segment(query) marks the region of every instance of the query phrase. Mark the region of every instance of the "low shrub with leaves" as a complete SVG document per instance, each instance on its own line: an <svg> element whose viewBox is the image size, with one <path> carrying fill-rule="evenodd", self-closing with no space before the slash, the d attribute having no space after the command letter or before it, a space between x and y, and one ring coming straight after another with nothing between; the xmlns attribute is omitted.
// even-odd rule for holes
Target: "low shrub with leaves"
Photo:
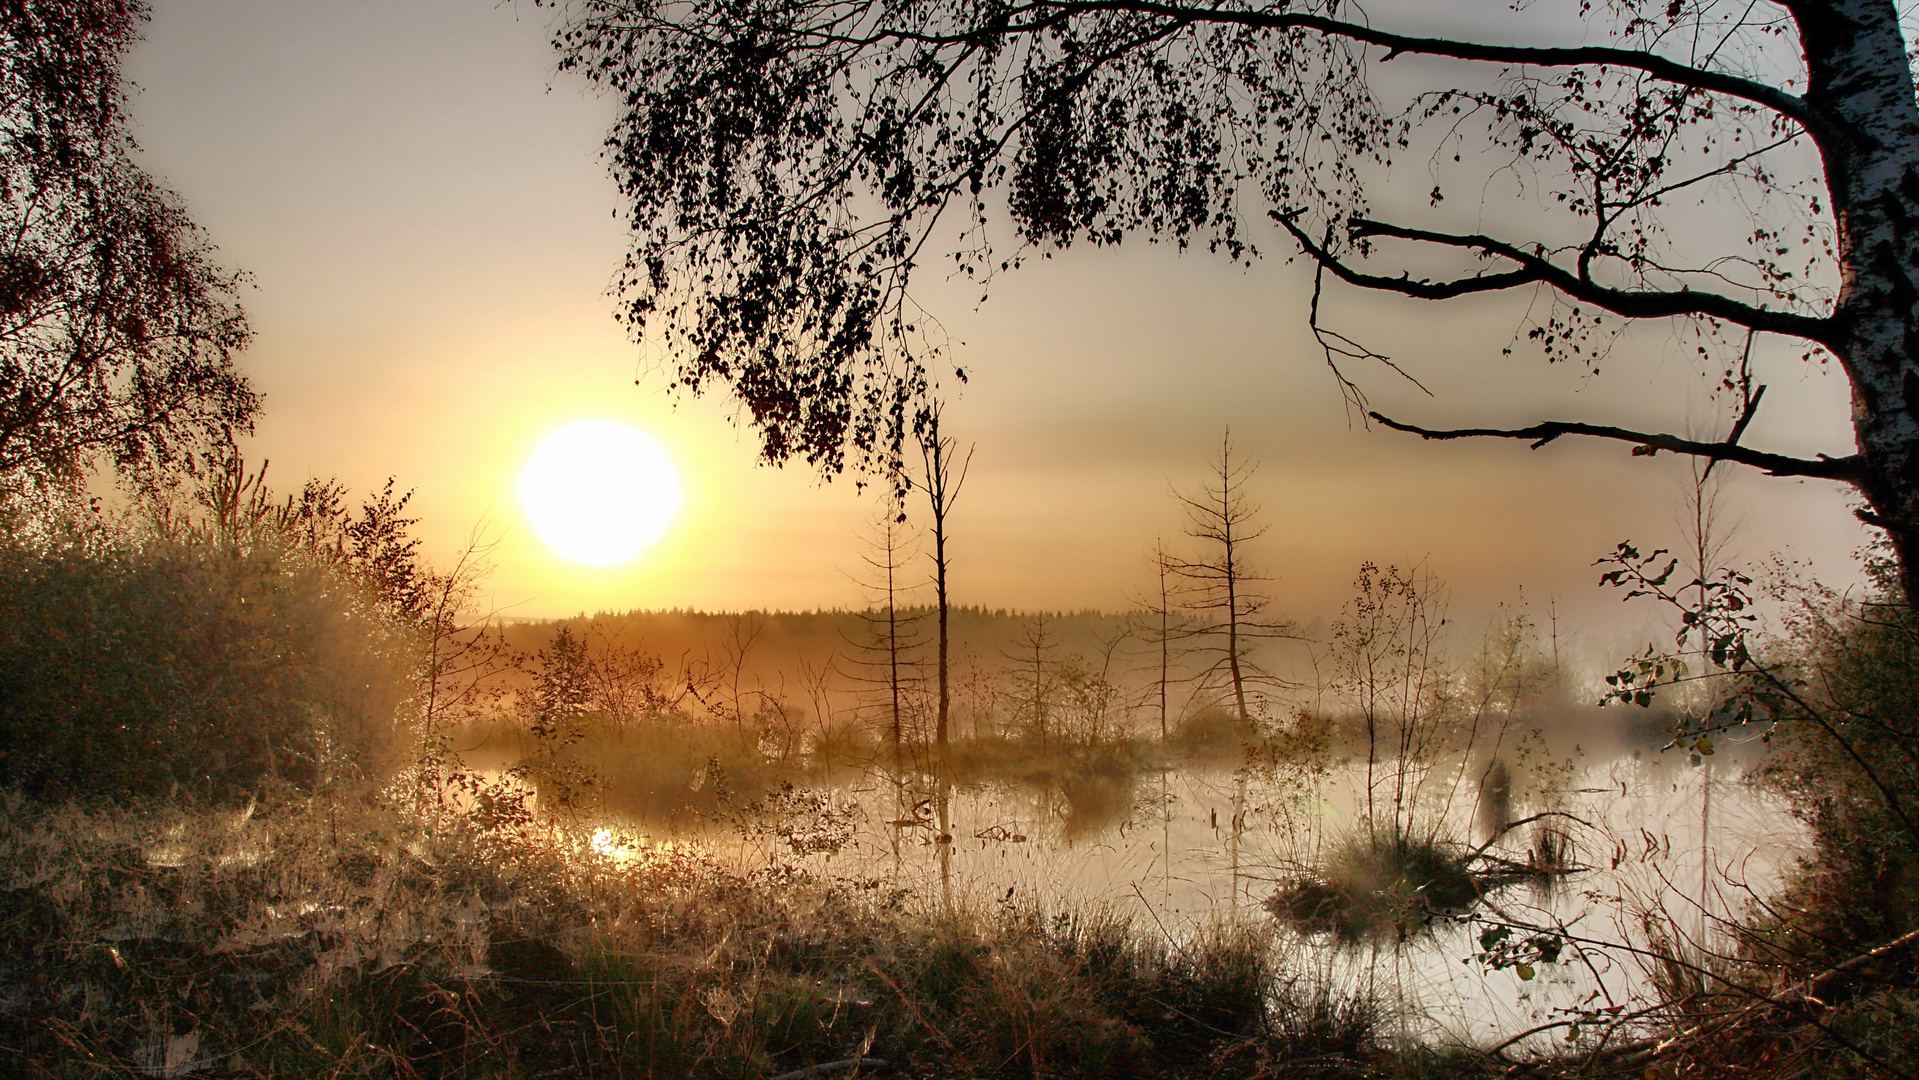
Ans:
<svg viewBox="0 0 1919 1080"><path fill-rule="evenodd" d="M1662 604L1679 618L1672 649L1651 646L1607 681L1610 701L1648 707L1665 692L1684 703L1668 732L1672 745L1706 757L1726 738L1760 742L1766 747L1754 777L1779 792L1808 827L1813 843L1777 894L1751 897L1745 919L1727 926L1733 947L1729 954L1697 941L1683 947L1655 933L1649 953L1661 999L1642 1008L1658 1033L1629 1049L1613 1048L1615 1064L1649 1071L1711 1073L1732 1067L1757 1076L1909 1076L1919 1068L1919 803L1919 619L1898 589L1896 567L1882 556L1868 558L1869 590L1854 596L1798 580L1782 564L1769 591L1783 613L1777 633L1765 634L1751 576L1727 569L1683 581L1670 554L1619 545L1602 580Z"/></svg>
<svg viewBox="0 0 1919 1080"><path fill-rule="evenodd" d="M210 459L202 483L191 493L147 492L136 510L117 520L71 504L1 505L0 556L0 782L45 795L158 795L181 787L199 796L241 801L256 784L271 779L309 787L351 773L379 773L405 752L404 704L413 692L426 574L406 533L405 498L384 490L352 514L336 484L314 483L284 501L273 500L259 474L231 455Z"/></svg>

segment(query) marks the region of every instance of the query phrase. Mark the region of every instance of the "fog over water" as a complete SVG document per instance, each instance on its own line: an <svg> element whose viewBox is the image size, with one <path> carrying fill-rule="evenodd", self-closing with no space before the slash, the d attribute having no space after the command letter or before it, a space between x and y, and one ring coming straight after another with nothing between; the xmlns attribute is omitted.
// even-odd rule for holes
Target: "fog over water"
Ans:
<svg viewBox="0 0 1919 1080"><path fill-rule="evenodd" d="M1583 1009L1647 998L1664 953L1729 952L1729 921L1748 917L1807 849L1807 834L1781 797L1748 777L1768 752L1756 739L1728 741L1707 758L1663 747L1662 714L1580 704L1575 695L1531 700L1534 711L1432 723L1434 753L1410 761L1373 754L1368 812L1368 753L1356 727L1283 714L1277 693L1265 705L1282 716L1242 728L1217 708L1187 715L1162 744L1149 706L1101 739L1056 735L1044 745L1002 712L997 730L977 716L962 722L943 772L919 743L897 764L870 720L838 732L802 714L788 743L762 721L756 737L728 724L587 731L557 755L513 727L474 727L461 737L469 761L497 775L517 764L564 823L619 860L690 842L733 871L774 881L798 874L925 908L1030 909L1044 918L1118 917L1179 942L1220 923L1270 930L1287 968L1315 984L1361 992L1392 1004L1394 1026L1405 1038L1441 1036L1489 1046ZM1465 899L1422 899L1442 883L1371 881L1389 897L1380 925L1355 929L1337 908L1306 914L1296 898L1347 881L1353 854L1392 844L1429 845L1474 868ZM1483 936L1498 926L1541 927L1568 942L1552 961L1519 964Z"/></svg>
<svg viewBox="0 0 1919 1080"><path fill-rule="evenodd" d="M854 776L711 813L652 818L588 814L578 824L621 858L660 843L694 841L742 873L798 872L860 888L896 892L910 905L1030 906L1043 915L1116 915L1180 940L1215 923L1273 924L1269 900L1285 882L1313 871L1359 824L1353 805L1364 776L1348 764L1305 786L1267 772L1190 764L1129 778L1062 775L1042 784L990 780L955 786L948 797L943 831L931 796L900 811L892 776ZM1532 797L1561 810L1575 869L1554 882L1507 887L1488 897L1489 918L1557 927L1581 946L1527 978L1477 962L1484 923L1467 914L1413 931L1346 941L1328 933L1280 932L1287 967L1304 976L1385 996L1406 1037L1439 1035L1487 1046L1547 1021L1574 1004L1645 999L1656 966L1639 951L1704 938L1717 951L1729 945L1722 921L1747 916L1805 850L1806 835L1778 799L1739 779L1739 767L1722 762L1713 770L1705 903L1701 905L1702 805L1709 772L1682 756L1624 757L1581 764L1568 774L1569 787ZM1429 822L1440 835L1471 836L1473 809L1469 803ZM1495 849L1523 862L1536 832L1515 831Z"/></svg>

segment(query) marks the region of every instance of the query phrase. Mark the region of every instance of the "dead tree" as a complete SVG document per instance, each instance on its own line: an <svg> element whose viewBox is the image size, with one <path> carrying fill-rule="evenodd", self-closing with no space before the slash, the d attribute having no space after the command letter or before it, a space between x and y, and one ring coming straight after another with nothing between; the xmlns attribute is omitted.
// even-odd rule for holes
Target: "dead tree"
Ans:
<svg viewBox="0 0 1919 1080"><path fill-rule="evenodd" d="M896 504L890 505L874 520L868 541L868 550L862 557L868 575L862 583L873 597L873 604L860 616L863 630L860 640L849 642L855 651L855 663L868 673L854 678L876 693L883 703L882 731L896 767L905 760L907 721L911 696L919 675L920 630L927 612L903 607L905 566L912 553L912 537Z"/></svg>
<svg viewBox="0 0 1919 1080"><path fill-rule="evenodd" d="M1048 717L1052 703L1053 661L1052 656L1058 644L1049 630L1047 614L1039 612L1025 626L1012 651L1001 654L1013 662L1023 678L1030 672L1030 684L1021 691L1022 707L1030 707L1030 725L1043 754L1048 744Z"/></svg>
<svg viewBox="0 0 1919 1080"><path fill-rule="evenodd" d="M1156 541L1152 556L1156 582L1156 593L1153 601L1140 604L1143 610L1137 621L1140 637L1157 648L1157 676L1153 684L1162 743L1169 738L1169 699L1175 643L1185 636L1188 626L1184 613L1175 602L1176 570L1177 560L1166 547L1162 538Z"/></svg>
<svg viewBox="0 0 1919 1080"><path fill-rule="evenodd" d="M966 479L972 455L971 446L961 458L957 440L940 435L940 409L935 405L919 431L922 468L921 486L926 495L932 528L935 596L937 619L937 707L934 732L937 760L943 763L947 754L950 705L949 650L949 611L947 533L948 517Z"/></svg>
<svg viewBox="0 0 1919 1080"><path fill-rule="evenodd" d="M1202 553L1192 560L1170 558L1165 570L1180 582L1178 590L1187 609L1211 615L1211 620L1191 625L1182 634L1215 658L1197 676L1204 685L1214 684L1223 676L1231 694L1238 719L1243 725L1252 721L1246 690L1248 682L1274 683L1273 679L1248 657L1249 646L1256 640L1295 636L1290 622L1261 621L1258 617L1269 601L1256 587L1269 579L1250 568L1245 548L1265 534L1267 526L1257 523L1259 508L1247 500L1245 487L1258 465L1234 460L1229 428L1223 438L1210 483L1197 494L1174 493L1188 516L1186 535L1201 544Z"/></svg>

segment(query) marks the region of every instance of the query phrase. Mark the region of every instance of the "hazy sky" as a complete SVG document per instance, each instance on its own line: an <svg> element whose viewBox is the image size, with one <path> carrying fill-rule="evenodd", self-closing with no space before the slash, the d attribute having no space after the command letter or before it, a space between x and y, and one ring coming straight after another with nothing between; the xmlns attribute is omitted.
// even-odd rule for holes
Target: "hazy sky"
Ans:
<svg viewBox="0 0 1919 1080"><path fill-rule="evenodd" d="M248 448L283 489L325 475L367 490L391 475L412 490L432 558L443 563L477 530L493 538L497 603L522 616L640 607L806 607L862 604L860 531L877 506L844 479L825 485L803 468L765 469L722 401L672 403L617 324L607 288L625 250L616 194L597 153L613 107L553 71L545 10L487 0L154 0L154 18L128 66L146 164L183 197L229 263L253 275L245 300L258 336L241 364L266 396L266 414ZM1262 463L1251 489L1271 528L1253 551L1280 612L1335 617L1361 561L1425 566L1450 584L1455 611L1473 617L1524 596L1537 615L1555 597L1563 622L1620 625L1617 597L1596 591L1591 563L1622 539L1673 545L1682 464L1629 457L1626 447L1564 440L1536 453L1517 443L1439 444L1348 424L1339 393L1305 330L1308 277L1277 239L1252 271L1139 243L1114 250L1075 249L1002 278L983 308L974 289L926 279L920 298L953 335L972 381L948 413L947 429L978 448L953 524L954 599L988 606L1119 609L1145 590L1155 534L1176 538L1183 522L1170 492L1198 488L1227 424L1240 451ZM1511 299L1435 306L1334 293L1326 315L1415 370L1437 397L1364 371L1378 407L1418 423L1515 424L1557 417L1677 430L1715 417L1688 345L1660 327L1622 346L1599 378L1506 347L1523 312ZM632 422L665 442L683 476L688 506L664 540L634 565L609 571L572 567L544 551L512 497L514 474L543 432L589 416ZM1864 535L1837 486L1748 474L1728 485L1728 505L1745 517L1737 545L1753 560L1781 551L1843 585ZM1746 441L1795 453L1851 451L1844 383L1779 351L1760 356L1770 406ZM1507 196L1491 188L1481 215L1497 217Z"/></svg>

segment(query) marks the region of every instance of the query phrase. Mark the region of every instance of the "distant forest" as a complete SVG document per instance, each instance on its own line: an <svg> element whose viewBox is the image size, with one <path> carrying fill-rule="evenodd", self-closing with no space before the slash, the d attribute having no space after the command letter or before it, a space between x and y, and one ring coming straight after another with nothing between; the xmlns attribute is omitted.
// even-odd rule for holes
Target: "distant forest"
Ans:
<svg viewBox="0 0 1919 1080"><path fill-rule="evenodd" d="M890 623L885 609L851 610L708 612L685 610L606 612L560 619L514 620L502 625L506 642L534 660L531 671L550 667L555 640L564 631L582 648L589 663L659 661L644 677L686 713L752 713L760 702L779 701L785 708L844 718L887 709L896 654L908 712L926 711L933 686L935 611L930 607L899 607ZM1113 720L1141 731L1158 728L1162 653L1158 615L1150 611L1024 612L956 605L950 612L955 735L962 738L996 734L1031 706L1035 686L1046 702L1097 686L1112 694ZM1168 724L1172 725L1225 701L1231 690L1209 675L1208 643L1192 635L1193 623L1174 620L1165 649ZM1314 639L1325 635L1319 622L1288 637L1250 639L1242 645L1264 705L1277 710L1279 694L1312 689Z"/></svg>

